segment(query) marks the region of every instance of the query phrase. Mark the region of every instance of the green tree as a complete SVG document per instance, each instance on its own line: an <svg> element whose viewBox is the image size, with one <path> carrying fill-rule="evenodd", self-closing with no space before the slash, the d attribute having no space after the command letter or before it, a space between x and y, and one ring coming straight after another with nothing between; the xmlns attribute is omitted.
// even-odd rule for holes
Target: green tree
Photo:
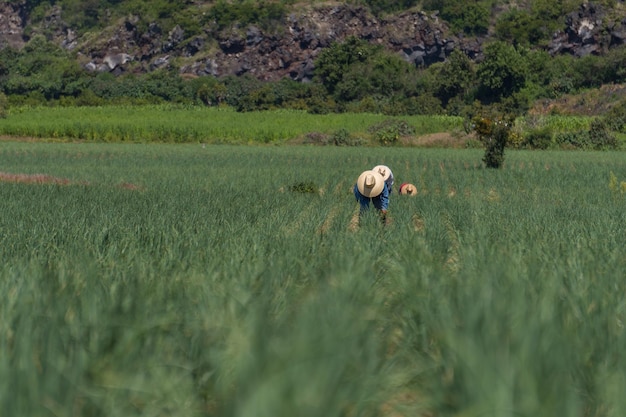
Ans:
<svg viewBox="0 0 626 417"><path fill-rule="evenodd" d="M337 42L333 43L330 47L326 48L320 53L315 62L315 74L330 94L334 93L337 86L343 79L345 74L349 71L352 66L359 63L365 63L371 55L378 52L381 48L369 44L365 41L355 37L350 37L341 43Z"/></svg>
<svg viewBox="0 0 626 417"><path fill-rule="evenodd" d="M500 101L503 97L507 97L518 91L524 86L527 75L527 64L515 47L502 41L497 41L486 46L485 51L485 57L478 67L477 74L479 82L479 96L485 102L495 102Z"/></svg>
<svg viewBox="0 0 626 417"><path fill-rule="evenodd" d="M8 95L28 95L35 92L45 100L53 100L65 96L75 96L80 94L86 76L76 61L74 56L52 43L47 41L43 36L39 35L32 38L21 51L9 50L0 52L0 57L9 59L2 59L3 63L0 69L0 76L3 91Z"/></svg>
<svg viewBox="0 0 626 417"><path fill-rule="evenodd" d="M504 152L513 125L514 117L506 115L493 117L485 116L479 116L474 118L474 129L485 148L485 153L482 160L487 168L500 168L504 162Z"/></svg>
<svg viewBox="0 0 626 417"><path fill-rule="evenodd" d="M367 97L376 101L394 102L393 108L399 109L399 100L416 95L418 91L419 73L415 66L405 61L398 55L385 50L381 46L369 44L365 41L352 37L341 43L336 43L322 52L316 62L316 80L322 83L329 94L333 96L338 103L345 103L359 101Z"/></svg>
<svg viewBox="0 0 626 417"><path fill-rule="evenodd" d="M442 102L444 106L454 97L463 97L468 94L475 82L476 78L476 73L475 66L468 56L456 48L450 55L444 63L434 65L435 77L436 82L435 89L435 94Z"/></svg>

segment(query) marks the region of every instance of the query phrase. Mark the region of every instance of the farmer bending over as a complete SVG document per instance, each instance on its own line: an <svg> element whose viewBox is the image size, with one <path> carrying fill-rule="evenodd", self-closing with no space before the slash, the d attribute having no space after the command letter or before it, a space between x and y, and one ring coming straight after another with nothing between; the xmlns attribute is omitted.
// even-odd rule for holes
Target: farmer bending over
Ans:
<svg viewBox="0 0 626 417"><path fill-rule="evenodd" d="M370 201L380 212L381 220L387 225L387 212L389 201L390 190L382 175L378 171L369 170L363 172L358 178L354 188L354 192L356 199L360 205L360 214L369 209Z"/></svg>

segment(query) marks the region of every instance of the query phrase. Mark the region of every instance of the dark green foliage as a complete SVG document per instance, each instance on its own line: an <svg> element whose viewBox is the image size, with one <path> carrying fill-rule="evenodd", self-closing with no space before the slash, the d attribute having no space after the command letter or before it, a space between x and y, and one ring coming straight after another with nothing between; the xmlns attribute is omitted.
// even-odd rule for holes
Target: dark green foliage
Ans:
<svg viewBox="0 0 626 417"><path fill-rule="evenodd" d="M220 105L226 98L227 89L224 84L214 77L198 77L185 81L185 87L188 91L194 102L200 103L206 105Z"/></svg>
<svg viewBox="0 0 626 417"><path fill-rule="evenodd" d="M479 116L473 119L475 132L485 148L485 152L483 158L486 168L500 168L504 161L504 151L509 138L512 125L514 118L511 116L501 116L489 117Z"/></svg>
<svg viewBox="0 0 626 417"><path fill-rule="evenodd" d="M540 127L542 128L533 129L526 133L524 140L524 145L532 149L547 149L551 146L553 133L549 127Z"/></svg>
<svg viewBox="0 0 626 417"><path fill-rule="evenodd" d="M504 41L509 42L515 45L528 45L535 44L547 37L546 29L542 21L535 18L525 10L514 9L509 12L504 14L496 23L495 29L495 33L498 39Z"/></svg>
<svg viewBox="0 0 626 417"><path fill-rule="evenodd" d="M604 120L607 126L610 130L622 133L626 133L626 100L622 100L620 103L615 106L604 116Z"/></svg>
<svg viewBox="0 0 626 417"><path fill-rule="evenodd" d="M235 23L243 27L252 24L256 24L267 30L276 27L276 23L283 21L286 13L286 8L282 3L274 1L263 1L253 2L247 1L231 2L223 0L218 0L206 15L206 22L214 21L218 30L228 27Z"/></svg>
<svg viewBox="0 0 626 417"><path fill-rule="evenodd" d="M574 132L560 132L554 135L554 140L556 144L563 148L569 148L584 149L589 142L589 136L587 131L576 131Z"/></svg>
<svg viewBox="0 0 626 417"><path fill-rule="evenodd" d="M327 92L338 103L353 103L352 109L360 108L364 111L393 115L410 113L408 99L418 95L420 74L418 70L411 64L405 61L399 56L383 49L377 45L373 45L352 36L342 43L335 43L321 53L315 62L317 80L325 87Z"/></svg>
<svg viewBox="0 0 626 417"><path fill-rule="evenodd" d="M548 1L541 0L530 2L530 7L525 9L514 8L507 12L501 15L495 25L495 34L498 39L504 41L509 42L516 46L521 45L527 46L534 45L545 46L554 32L563 28L565 15L573 10L579 5L568 6L559 1Z"/></svg>
<svg viewBox="0 0 626 417"><path fill-rule="evenodd" d="M209 76L183 80L176 70L161 70L142 75L139 64L132 62L125 66L121 75L87 73L79 66L75 53L58 47L50 39L59 29L54 18L45 26L54 5L62 10L62 20L79 33L98 29L129 16L137 16L137 33L144 33L149 23L156 22L164 34L176 24L182 27L187 38L193 34L212 37L220 29L244 30L247 25L257 25L267 34L284 27L284 17L292 11L293 0L219 0L201 4L188 0L177 2L162 0L87 0L34 0L25 5L30 24L25 30L26 35L32 37L23 50L0 49L0 91L6 95L9 105L63 105L139 104L168 102L209 105L229 105L241 111L292 108L319 114L334 112L368 112L395 116L421 114L469 115L474 100L493 107L500 112L523 114L539 98L554 98L611 83L626 82L626 46L613 46L605 53L581 58L569 55L550 56L545 48L554 30L563 28L564 15L579 8L580 2L540 0L503 9L503 3L484 0L469 2L461 0L427 0L418 4L417 0L353 0L348 4L365 6L378 16L418 7L431 11L438 10L440 18L450 25L453 31L482 35L489 18L494 18L496 41L486 47L484 60L477 63L455 48L444 62L418 68L402 59L400 55L356 37L351 37L322 50L315 62L315 79L310 83L301 83L286 79L274 82L259 81L248 75L217 78ZM614 113L606 123L610 130L623 130L624 123ZM599 2L610 7L611 0ZM179 65L177 57L172 69Z"/></svg>
<svg viewBox="0 0 626 417"><path fill-rule="evenodd" d="M477 74L480 84L480 89L479 94L484 102L492 102L497 101L518 91L524 86L528 72L526 62L518 51L512 45L499 41L490 44L485 47L485 59L479 64Z"/></svg>
<svg viewBox="0 0 626 417"><path fill-rule="evenodd" d="M180 102L189 101L189 97L185 97L185 94L190 95L190 91L186 88L181 77L175 71L160 70L141 76L130 74L116 78L110 74L101 74L91 80L87 85L90 90L97 96L109 101L128 104L132 103L155 104L163 102Z"/></svg>
<svg viewBox="0 0 626 417"><path fill-rule="evenodd" d="M326 48L320 53L315 62L315 74L326 88L329 93L334 93L338 86L344 79L344 74L357 64L366 62L370 56L380 51L381 47L376 47L369 44L365 41L354 37L350 37L341 43L335 42L330 47Z"/></svg>
<svg viewBox="0 0 626 417"><path fill-rule="evenodd" d="M468 56L458 50L454 50L443 64L436 64L435 76L436 78L435 95L440 98L444 106L455 97L462 97L466 96L474 84L476 79L476 73L475 66Z"/></svg>
<svg viewBox="0 0 626 417"><path fill-rule="evenodd" d="M415 134L415 128L407 122L403 120L391 119L387 119L382 122L376 124L369 127L368 130L380 145L396 145L401 137Z"/></svg>
<svg viewBox="0 0 626 417"><path fill-rule="evenodd" d="M314 113L322 113L334 110L332 103L328 102L324 89L319 84L309 84L297 82L290 79L284 79L274 82L263 82L249 75L229 76L217 81L213 81L214 85L204 87L202 91L206 93L209 102L224 102L242 112L283 108L288 108L304 110L308 110ZM209 99L217 94L214 100Z"/></svg>
<svg viewBox="0 0 626 417"><path fill-rule="evenodd" d="M0 51L0 60L3 64L0 73L1 87L6 95L28 95L33 92L37 92L41 97L43 101L54 100L65 95L79 95L84 79L83 73L75 59L71 55L54 44L45 40L42 36L36 36L30 40L22 50L18 52L7 48Z"/></svg>
<svg viewBox="0 0 626 417"><path fill-rule="evenodd" d="M616 138L609 129L605 121L601 117L593 120L588 131L563 132L555 135L555 142L562 147L567 147L585 150L612 150L618 148L618 143Z"/></svg>
<svg viewBox="0 0 626 417"><path fill-rule="evenodd" d="M424 2L424 9L429 10L438 10L441 17L449 23L454 31L461 32L471 35L479 35L486 34L489 28L490 14L490 2L484 1L476 1L468 2L464 0L428 0Z"/></svg>
<svg viewBox="0 0 626 417"><path fill-rule="evenodd" d="M364 143L362 139L353 137L351 133L346 129L342 128L334 132L331 137L332 144L336 146L358 146Z"/></svg>
<svg viewBox="0 0 626 417"><path fill-rule="evenodd" d="M301 182L294 184L289 187L292 192L305 193L317 194L319 189L316 184L310 181L304 181L306 182Z"/></svg>
<svg viewBox="0 0 626 417"><path fill-rule="evenodd" d="M395 115L400 115L404 114L413 115L434 115L445 114L443 104L439 98L434 96L432 92L426 92L416 96L410 97L402 101L405 107L402 112L397 112L393 113L389 112L384 114Z"/></svg>
<svg viewBox="0 0 626 417"><path fill-rule="evenodd" d="M595 118L591 123L589 132L590 142L591 148L595 150L607 150L616 149L618 144L616 138L610 131L605 121L600 118Z"/></svg>

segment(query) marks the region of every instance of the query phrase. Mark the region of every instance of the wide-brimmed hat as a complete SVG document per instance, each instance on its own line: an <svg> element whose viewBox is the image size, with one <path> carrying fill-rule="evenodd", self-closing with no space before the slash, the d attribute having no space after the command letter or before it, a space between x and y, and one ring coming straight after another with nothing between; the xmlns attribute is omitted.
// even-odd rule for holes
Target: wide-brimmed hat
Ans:
<svg viewBox="0 0 626 417"><path fill-rule="evenodd" d="M410 183L404 183L400 185L400 194L403 195L416 195L417 193L417 189L415 185Z"/></svg>
<svg viewBox="0 0 626 417"><path fill-rule="evenodd" d="M377 172L383 176L384 181L388 180L391 175L392 172L388 166L384 165L377 165L371 170Z"/></svg>
<svg viewBox="0 0 626 417"><path fill-rule="evenodd" d="M377 172L372 170L368 170L361 173L357 180L357 188L361 194L367 197L375 197L379 195L382 191L384 187L384 179L382 175Z"/></svg>

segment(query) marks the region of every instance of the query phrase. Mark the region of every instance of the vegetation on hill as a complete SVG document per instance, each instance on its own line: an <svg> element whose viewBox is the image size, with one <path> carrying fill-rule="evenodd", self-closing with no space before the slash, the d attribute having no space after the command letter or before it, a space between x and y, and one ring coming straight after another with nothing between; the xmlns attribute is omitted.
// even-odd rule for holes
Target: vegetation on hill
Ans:
<svg viewBox="0 0 626 417"><path fill-rule="evenodd" d="M421 67L410 64L394 53L355 37L330 45L315 59L315 78L308 84L285 79L275 82L264 82L250 76L202 77L183 78L175 69L159 69L146 74L127 73L119 77L109 73L88 73L80 66L72 52L61 48L34 27L40 27L50 7L59 7L70 26L80 31L96 32L121 16L132 14L141 17L140 25L156 21L166 29L176 23L185 26L186 31L215 31L237 22L243 25L253 23L269 28L281 25L290 10L302 6L294 1L249 1L179 2L135 0L128 1L108 0L103 2L60 0L53 3L39 0L28 2L30 16L28 29L34 34L23 49L3 48L0 52L0 104L4 107L34 105L66 106L122 105L171 103L208 106L229 106L241 111L293 109L316 113L366 112L390 115L450 115L471 118L486 111L517 116L524 115L543 103L626 82L626 47L614 47L603 55L589 55L581 58L570 55L551 56L544 48L556 26L562 27L564 15L579 7L579 2L542 0L514 5L510 2L481 0L468 5L464 1L414 0L355 0L350 3L367 7L375 14L383 15L413 8L439 12L439 16L447 21L452 29L468 36L490 35L484 46L484 59L477 61L456 50L443 62ZM620 100L612 99L607 126L625 134ZM612 13L621 14L621 7L614 1L600 1ZM551 106L552 114L568 112L561 106Z"/></svg>

